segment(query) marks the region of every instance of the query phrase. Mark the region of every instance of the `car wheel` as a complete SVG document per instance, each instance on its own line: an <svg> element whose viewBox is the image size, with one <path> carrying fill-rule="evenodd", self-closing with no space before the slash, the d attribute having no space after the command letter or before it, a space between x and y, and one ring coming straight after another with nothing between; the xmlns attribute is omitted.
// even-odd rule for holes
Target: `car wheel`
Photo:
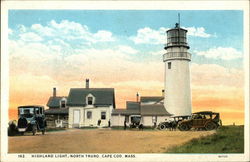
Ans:
<svg viewBox="0 0 250 162"><path fill-rule="evenodd" d="M215 123L211 122L210 122L205 125L205 129L209 131L209 130L213 130L217 128L215 127L217 127Z"/></svg>
<svg viewBox="0 0 250 162"><path fill-rule="evenodd" d="M188 125L186 124L182 124L179 126L179 130L182 131L188 131L190 129Z"/></svg>
<svg viewBox="0 0 250 162"><path fill-rule="evenodd" d="M33 135L36 135L37 130L37 126L35 125L33 125L32 130Z"/></svg>
<svg viewBox="0 0 250 162"><path fill-rule="evenodd" d="M165 130L166 128L165 124L160 124L159 128L161 129L159 130Z"/></svg>

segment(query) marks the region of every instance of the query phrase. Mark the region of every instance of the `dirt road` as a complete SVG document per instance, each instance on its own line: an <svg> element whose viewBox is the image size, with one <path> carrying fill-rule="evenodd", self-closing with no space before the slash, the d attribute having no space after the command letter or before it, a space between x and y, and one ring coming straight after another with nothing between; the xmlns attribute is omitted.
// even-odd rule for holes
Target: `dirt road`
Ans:
<svg viewBox="0 0 250 162"><path fill-rule="evenodd" d="M9 153L119 153L160 153L165 152L170 147L176 145L180 145L194 138L209 135L214 133L214 131L190 131L186 132L176 131L133 131L129 130L125 131L121 130L115 130L97 129L93 130L77 129L70 129L66 131L56 132L51 132L44 135L39 134L35 136L29 134L22 136L9 137Z"/></svg>

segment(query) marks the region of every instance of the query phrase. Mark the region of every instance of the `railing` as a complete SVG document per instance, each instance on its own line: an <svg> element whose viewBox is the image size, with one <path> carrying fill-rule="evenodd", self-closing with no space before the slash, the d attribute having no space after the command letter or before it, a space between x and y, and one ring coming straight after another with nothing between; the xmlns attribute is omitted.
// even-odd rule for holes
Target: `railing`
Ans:
<svg viewBox="0 0 250 162"><path fill-rule="evenodd" d="M189 46L188 43L184 42L170 42L166 44L164 44L165 47L164 48L166 49L170 47L179 46L183 46L188 48L189 50Z"/></svg>
<svg viewBox="0 0 250 162"><path fill-rule="evenodd" d="M191 59L191 54L187 52L169 52L163 55L163 61L165 61L173 59L185 59L190 61Z"/></svg>
<svg viewBox="0 0 250 162"><path fill-rule="evenodd" d="M180 41L182 42L169 42L165 44L164 43L165 47L169 46L173 46L178 45L188 46L188 43L184 42Z"/></svg>

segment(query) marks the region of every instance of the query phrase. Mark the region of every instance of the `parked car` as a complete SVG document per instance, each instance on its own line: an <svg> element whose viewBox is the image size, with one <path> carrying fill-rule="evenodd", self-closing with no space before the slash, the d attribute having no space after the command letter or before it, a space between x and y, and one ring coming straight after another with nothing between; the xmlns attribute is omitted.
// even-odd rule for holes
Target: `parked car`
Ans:
<svg viewBox="0 0 250 162"><path fill-rule="evenodd" d="M45 118L44 110L44 106L30 105L28 106L19 106L18 109L18 119L17 128L18 132L22 134L22 136L25 132L29 132L30 131L35 135L37 131L41 131L43 135L44 133L45 135L46 126L47 126Z"/></svg>
<svg viewBox="0 0 250 162"><path fill-rule="evenodd" d="M132 128L139 128L141 120L141 116L139 115L131 115L130 120L131 118L131 124L129 125L131 129Z"/></svg>
<svg viewBox="0 0 250 162"><path fill-rule="evenodd" d="M187 115L185 116L176 116L170 117L173 119L169 121L167 121L167 120L163 122L159 123L158 128L158 129L163 130L168 129L172 130L176 129L177 126L180 121L190 119L191 117L192 116L187 116Z"/></svg>
<svg viewBox="0 0 250 162"><path fill-rule="evenodd" d="M182 131L186 131L191 129L192 128L200 129L211 130L217 129L222 123L220 119L220 114L215 112L209 111L201 111L203 112L199 112L193 113L191 119L187 120L184 120L178 123L178 129Z"/></svg>

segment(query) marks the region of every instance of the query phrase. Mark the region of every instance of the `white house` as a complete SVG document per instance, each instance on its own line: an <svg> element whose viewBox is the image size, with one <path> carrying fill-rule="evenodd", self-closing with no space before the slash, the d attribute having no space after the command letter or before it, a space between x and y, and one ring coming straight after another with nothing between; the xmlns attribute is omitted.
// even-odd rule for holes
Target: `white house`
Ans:
<svg viewBox="0 0 250 162"><path fill-rule="evenodd" d="M68 124L69 128L82 127L94 127L98 126L103 127L109 126L109 122L111 118L111 113L112 111L115 107L115 102L114 89L112 88L89 88L89 81L87 78L86 83L86 88L71 88L68 97L67 101L67 105L69 109L69 113Z"/></svg>
<svg viewBox="0 0 250 162"><path fill-rule="evenodd" d="M128 101L126 105L126 109L114 109L112 112L112 118L111 122L112 126L124 126L124 122L125 120L127 124L131 124L132 122L135 118L140 119L140 123L146 126L152 127L156 124L157 125L161 122L165 121L165 120L170 118L171 114L168 113L165 108L163 103L164 97L160 96L144 96L146 97L141 97L140 102L138 101L136 102Z"/></svg>

